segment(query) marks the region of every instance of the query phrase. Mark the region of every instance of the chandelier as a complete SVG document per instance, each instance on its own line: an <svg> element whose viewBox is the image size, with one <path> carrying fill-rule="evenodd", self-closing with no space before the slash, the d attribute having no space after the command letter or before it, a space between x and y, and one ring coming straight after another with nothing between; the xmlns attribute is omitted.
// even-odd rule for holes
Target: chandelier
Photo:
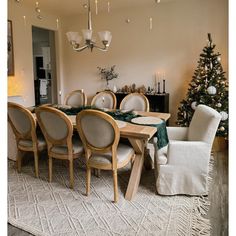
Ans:
<svg viewBox="0 0 236 236"><path fill-rule="evenodd" d="M80 36L78 32L67 32L66 34L69 41L72 46L73 50L77 51L78 52L82 51L87 48L91 50L92 53L93 48L96 48L102 51L107 51L111 41L112 37L111 32L107 31L104 31L98 32L99 37L103 45L103 47L101 46L97 46L95 41L92 37L92 23L90 5L90 0L88 0L88 29L82 29L83 37L85 41L83 46L80 46L81 40L82 42L82 37Z"/></svg>

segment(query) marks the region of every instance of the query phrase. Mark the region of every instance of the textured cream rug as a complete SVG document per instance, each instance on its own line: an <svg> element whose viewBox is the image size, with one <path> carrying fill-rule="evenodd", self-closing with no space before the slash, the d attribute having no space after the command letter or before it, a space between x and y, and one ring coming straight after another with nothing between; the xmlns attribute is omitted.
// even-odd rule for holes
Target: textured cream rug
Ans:
<svg viewBox="0 0 236 236"><path fill-rule="evenodd" d="M85 191L85 169L83 163L80 161L75 162L75 187L74 191L68 188L68 168L60 161L54 161L53 166L53 182L48 184L48 168L46 160L41 160L40 165L40 178L36 179L34 175L33 162L23 166L21 175L15 171L14 162L9 161L8 176L8 220L10 224L36 235L70 236L83 235L91 236L116 235L123 235L127 236L136 235L144 236L145 235L171 236L188 235L210 235L210 224L209 220L204 218L209 205L206 198L182 196L160 196L155 193L154 175L152 171L143 170L141 181L136 198L132 201L124 200L124 196L130 172L129 168L123 169L119 172L119 201L116 205L112 202L113 198L113 188L112 175L110 171L102 171L100 179L92 175L91 195L88 197L84 195Z"/></svg>

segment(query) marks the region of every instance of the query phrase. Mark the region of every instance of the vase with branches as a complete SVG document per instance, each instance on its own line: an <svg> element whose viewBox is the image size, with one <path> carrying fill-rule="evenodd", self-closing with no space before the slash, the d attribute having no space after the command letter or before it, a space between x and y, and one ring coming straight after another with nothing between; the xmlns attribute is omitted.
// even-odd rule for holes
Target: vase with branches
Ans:
<svg viewBox="0 0 236 236"><path fill-rule="evenodd" d="M101 74L101 79L105 79L106 81L106 89L109 89L109 81L114 79L117 78L118 78L118 73L115 72L115 65L114 65L109 68L105 68L97 67L99 71L100 76Z"/></svg>

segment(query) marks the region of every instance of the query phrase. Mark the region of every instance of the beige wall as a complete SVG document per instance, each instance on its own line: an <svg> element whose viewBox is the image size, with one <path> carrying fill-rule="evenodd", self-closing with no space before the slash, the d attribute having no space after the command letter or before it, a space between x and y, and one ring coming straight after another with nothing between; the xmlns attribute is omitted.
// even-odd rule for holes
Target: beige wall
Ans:
<svg viewBox="0 0 236 236"><path fill-rule="evenodd" d="M114 64L120 77L112 82L119 88L125 85L130 85L134 83L138 86L144 85L153 87L154 83L154 76L156 71L165 71L166 77L166 91L170 93L170 111L172 115L171 123L173 124L176 120L177 108L181 99L185 97L188 85L193 73L196 68L199 55L206 44L207 32L211 32L213 40L216 45L216 50L222 54L222 62L223 68L227 71L227 0L179 0L157 5L153 7L125 9L117 11L113 11L109 14L105 13L93 17L93 26L95 33L100 30L108 29L112 32L113 38L109 51L105 53L95 50L92 54L88 50L78 53L74 52L64 38L64 77L65 88L64 93L67 93L73 89L78 88L83 88L88 95L92 96L95 92L104 87L104 83L98 74L97 66L106 67ZM65 32L69 30L79 30L86 27L86 19L80 17L79 19L72 18L63 20ZM153 30L149 31L149 17L153 17ZM124 21L128 18L130 19L129 25Z"/></svg>
<svg viewBox="0 0 236 236"><path fill-rule="evenodd" d="M24 6L23 1L21 5L14 2L16 1L8 1L8 19L12 20L13 28L13 42L14 52L15 76L8 76L8 96L18 95L22 95L25 101L25 106L31 106L35 104L34 97L34 88L33 65L32 39L32 25L52 30L57 30L57 26L56 22L57 16L45 13L45 11L43 15L45 17L41 20L37 19L34 9L31 9ZM26 16L25 21L23 16Z"/></svg>
<svg viewBox="0 0 236 236"><path fill-rule="evenodd" d="M97 66L105 67L107 66L116 65L116 69L119 74L119 78L113 81L119 88L125 85L130 85L134 83L138 86L142 85L149 86L153 86L155 72L160 71L165 71L166 77L166 91L170 93L170 111L172 115L171 124L176 121L177 110L180 100L185 97L189 82L197 65L199 55L206 44L207 32L211 32L213 40L216 45L216 50L222 54L222 66L227 73L228 60L227 62L228 53L227 49L228 33L227 22L228 16L227 14L228 0L177 0L155 5L152 7L132 8L119 10L112 10L109 14L105 12L93 17L93 29L95 33L101 30L107 29L112 32L113 38L109 51L105 53L95 50L91 54L88 50L78 53L74 52L67 41L65 34L68 31L79 31L83 28L87 28L87 15L73 16L62 19L61 23L62 29L57 40L57 48L61 49L58 53L58 73L61 80L62 100L65 94L75 89L83 88L90 98L98 91L105 87L105 82L101 80L98 74ZM8 78L9 84L9 95L16 85L19 94L21 93L29 99L29 103L33 103L32 53L31 30L28 25L25 29L22 18L23 11L16 11L16 3L9 7L9 18L13 20L13 28L19 28L14 31L15 61L16 59L16 76L12 78ZM45 28L55 29L55 16L50 16L43 23ZM42 25L33 16L33 12L28 24ZM153 17L153 30L149 31L149 17ZM130 19L129 25L124 21L128 18ZM14 83L19 81L22 83Z"/></svg>

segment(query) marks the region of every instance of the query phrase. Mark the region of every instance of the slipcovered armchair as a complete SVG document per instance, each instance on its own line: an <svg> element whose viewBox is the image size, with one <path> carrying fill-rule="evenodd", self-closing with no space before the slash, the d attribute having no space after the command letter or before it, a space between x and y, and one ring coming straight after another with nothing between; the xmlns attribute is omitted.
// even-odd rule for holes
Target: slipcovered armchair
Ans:
<svg viewBox="0 0 236 236"><path fill-rule="evenodd" d="M208 177L211 149L218 126L222 116L215 110L205 105L198 105L195 111L189 127L167 127L167 131L169 140L169 144L162 149L158 150L156 137L154 140L155 153L154 160L156 183L157 193L164 195L174 195L178 194L197 195L208 195Z"/></svg>

